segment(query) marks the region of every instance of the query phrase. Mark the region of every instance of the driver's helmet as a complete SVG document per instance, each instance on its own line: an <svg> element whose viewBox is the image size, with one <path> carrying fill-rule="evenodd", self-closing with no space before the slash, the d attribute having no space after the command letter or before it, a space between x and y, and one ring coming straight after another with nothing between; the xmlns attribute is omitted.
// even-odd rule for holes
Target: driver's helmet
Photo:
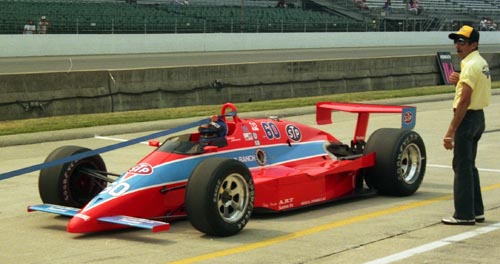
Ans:
<svg viewBox="0 0 500 264"><path fill-rule="evenodd" d="M222 120L217 116L212 116L210 122L207 124L201 125L198 129L200 133L200 138L205 140L207 139L211 139L219 137L223 137L225 134L226 127Z"/></svg>
<svg viewBox="0 0 500 264"><path fill-rule="evenodd" d="M216 138L218 135L218 129L210 124L206 126L200 126L199 129L200 134L200 138L207 139Z"/></svg>

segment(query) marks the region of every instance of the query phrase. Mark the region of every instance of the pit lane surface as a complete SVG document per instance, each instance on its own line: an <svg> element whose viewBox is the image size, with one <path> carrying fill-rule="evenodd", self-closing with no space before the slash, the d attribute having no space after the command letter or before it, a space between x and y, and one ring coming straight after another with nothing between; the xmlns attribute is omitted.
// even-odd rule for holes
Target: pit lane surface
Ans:
<svg viewBox="0 0 500 264"><path fill-rule="evenodd" d="M148 231L134 229L93 234L70 234L65 231L68 218L38 212L26 213L26 206L39 203L37 181L38 171L0 181L0 234L0 263L244 263L363 263L371 261L375 263L390 263L386 260L394 260L398 263L498 263L500 256L497 243L500 237L500 167L498 160L500 143L500 95L495 95L486 111L487 129L480 142L477 165L480 170L485 207L486 222L472 226L447 226L440 223L441 218L453 213L452 190L453 173L450 167L452 153L442 148L442 138L451 119L450 100L433 102L401 101L382 101L386 103L408 104L417 106L417 125L415 129L424 139L427 149L427 172L421 187L415 195L401 198L378 196L317 206L293 212L269 215L255 215L240 234L226 238L208 237L193 229L187 221L173 222L169 232L153 234ZM0 149L0 169L4 172L43 162L48 153L61 145L79 145L95 149L112 144L118 140L135 138L152 132L138 133L4 147ZM102 155L110 171L120 172L125 171L152 149L144 144L138 144ZM354 133L355 115L346 113L333 113L334 124L320 127L330 132L347 143ZM372 114L368 134L381 127L399 127L399 117L394 114ZM315 116L309 114L282 118L314 125Z"/></svg>

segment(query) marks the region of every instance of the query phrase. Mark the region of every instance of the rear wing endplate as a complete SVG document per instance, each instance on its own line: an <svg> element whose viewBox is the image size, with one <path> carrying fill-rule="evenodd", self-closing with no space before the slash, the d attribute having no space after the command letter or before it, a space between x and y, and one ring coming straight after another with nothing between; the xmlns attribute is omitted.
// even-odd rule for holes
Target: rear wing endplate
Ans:
<svg viewBox="0 0 500 264"><path fill-rule="evenodd" d="M371 113L401 113L401 129L414 129L416 122L416 108L411 106L384 105L378 104L347 103L328 102L318 102L316 105L316 121L318 125L331 124L332 122L331 111L341 111L354 113L358 113L355 135L354 136L354 142L365 139L368 125L369 115Z"/></svg>

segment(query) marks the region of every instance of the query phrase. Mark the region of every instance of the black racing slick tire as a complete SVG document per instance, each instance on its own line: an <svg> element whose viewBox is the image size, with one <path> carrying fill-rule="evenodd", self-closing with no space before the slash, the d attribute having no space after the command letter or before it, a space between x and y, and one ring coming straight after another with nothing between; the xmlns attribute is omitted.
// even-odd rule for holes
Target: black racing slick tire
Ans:
<svg viewBox="0 0 500 264"><path fill-rule="evenodd" d="M224 237L233 235L241 231L248 222L253 210L254 196L255 192L253 180L250 172L246 165L234 159L217 158L213 158L202 161L194 170L189 178L185 196L185 202L188 218L194 228L207 235Z"/></svg>
<svg viewBox="0 0 500 264"><path fill-rule="evenodd" d="M408 196L416 192L420 186L423 180L426 168L426 150L423 140L419 134L411 130L407 130L391 128L383 128L375 131L370 137L365 147L364 151L364 155L374 152L376 157L375 166L367 169L365 176L365 181L369 187L376 189L380 194L394 196Z"/></svg>
<svg viewBox="0 0 500 264"><path fill-rule="evenodd" d="M81 208L85 205L95 196L107 186L107 181L93 177L82 171L84 168L102 171L106 171L106 167L104 162L100 155L93 156L58 165L43 169L40 171L38 184L40 197L44 203ZM46 159L45 163L57 160L88 151L91 149L75 146L62 146L50 153Z"/></svg>

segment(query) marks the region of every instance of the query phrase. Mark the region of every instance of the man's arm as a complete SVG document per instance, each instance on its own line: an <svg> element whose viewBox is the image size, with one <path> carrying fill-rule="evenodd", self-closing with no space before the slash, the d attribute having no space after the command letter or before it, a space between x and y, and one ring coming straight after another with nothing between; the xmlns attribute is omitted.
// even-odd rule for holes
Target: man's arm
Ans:
<svg viewBox="0 0 500 264"><path fill-rule="evenodd" d="M473 90L470 86L465 83L462 84L462 89L461 93L460 100L455 110L454 115L447 132L443 140L444 142L444 147L449 150L453 149L453 138L454 140L456 130L461 123L466 113L471 102L471 98Z"/></svg>

